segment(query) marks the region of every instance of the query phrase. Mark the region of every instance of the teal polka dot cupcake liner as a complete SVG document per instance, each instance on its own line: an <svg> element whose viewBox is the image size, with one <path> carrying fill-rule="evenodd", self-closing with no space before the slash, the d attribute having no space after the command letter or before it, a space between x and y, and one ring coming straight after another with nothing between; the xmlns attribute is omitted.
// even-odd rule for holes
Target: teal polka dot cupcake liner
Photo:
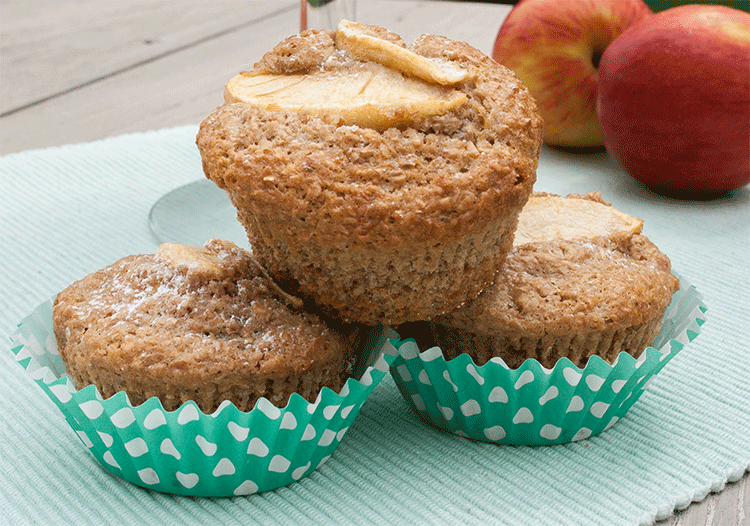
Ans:
<svg viewBox="0 0 750 526"><path fill-rule="evenodd" d="M663 368L683 347L697 336L705 319L706 308L695 288L681 279L681 289L675 293L664 315L662 326L653 343L636 359L623 351L611 365L596 355L590 358L584 370L579 368L566 358L560 359L552 369L546 369L536 360L528 359L517 369L511 369L498 357L478 367L467 353L446 362L440 347L435 347L421 351L413 338L389 340L390 351L398 355L391 365L391 373L401 393L421 419L439 429L472 439L503 444L526 445L549 445L581 440L598 434L612 426L624 416L648 386L649 380Z"/></svg>
<svg viewBox="0 0 750 526"><path fill-rule="evenodd" d="M18 362L58 407L83 444L106 470L136 485L166 493L205 497L229 497L266 491L290 484L312 473L333 455L371 392L387 372L395 356L381 353L386 332L381 330L370 335L368 346L369 358L359 379L349 378L339 393L324 387L313 404L294 393L286 406L281 409L262 397L251 411L243 412L230 402L224 402L213 414L204 414L192 400L174 411L166 411L156 397L133 407L124 391L104 400L94 385L76 391L59 354L52 327L52 300L41 305L22 321L11 337L11 347Z"/></svg>

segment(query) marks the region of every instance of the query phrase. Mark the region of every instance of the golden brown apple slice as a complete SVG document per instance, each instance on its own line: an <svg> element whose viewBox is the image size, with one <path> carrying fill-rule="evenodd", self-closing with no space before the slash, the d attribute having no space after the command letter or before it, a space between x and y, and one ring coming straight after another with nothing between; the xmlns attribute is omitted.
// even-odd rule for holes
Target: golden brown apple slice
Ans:
<svg viewBox="0 0 750 526"><path fill-rule="evenodd" d="M531 196L519 216L519 221L514 240L514 247L534 242L542 242L563 239L569 240L587 238L607 237L614 240L621 239L640 233L643 222L612 207L599 202L576 198L565 198L557 196Z"/></svg>
<svg viewBox="0 0 750 526"><path fill-rule="evenodd" d="M201 248L182 244L172 243L165 243L160 246L156 253L157 258L158 258L175 268L186 268L189 272L194 273L214 279L219 279L223 277L224 271L220 261L216 255Z"/></svg>
<svg viewBox="0 0 750 526"><path fill-rule="evenodd" d="M464 81L468 76L468 71L448 62L438 63L393 43L378 37L364 25L346 20L342 20L338 25L335 36L337 48L344 50L352 56L359 59L373 61L402 72L422 79L428 82L444 85L451 85Z"/></svg>
<svg viewBox="0 0 750 526"><path fill-rule="evenodd" d="M323 116L345 126L354 124L381 130L420 119L445 113L465 103L466 96L459 91L403 75L399 72L377 63L366 63L354 69L339 71L322 71L306 74L241 73L226 83L225 100L229 102L241 102L273 111L305 112Z"/></svg>

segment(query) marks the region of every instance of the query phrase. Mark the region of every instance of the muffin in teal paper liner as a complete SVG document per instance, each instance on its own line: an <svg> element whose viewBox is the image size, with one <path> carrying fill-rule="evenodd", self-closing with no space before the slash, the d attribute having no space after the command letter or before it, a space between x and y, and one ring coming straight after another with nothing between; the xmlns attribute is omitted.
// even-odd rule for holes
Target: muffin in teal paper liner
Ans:
<svg viewBox="0 0 750 526"><path fill-rule="evenodd" d="M248 252L227 241L210 239L203 248L163 243L155 254L130 255L71 284L23 321L13 339L17 359L58 406L85 445L106 469L130 482L159 491L199 496L230 496L268 490L285 485L311 473L334 453L372 389L387 371L393 356L380 356L384 331L324 318L281 289Z"/></svg>
<svg viewBox="0 0 750 526"><path fill-rule="evenodd" d="M76 391L59 354L52 328L52 301L47 301L23 320L11 337L13 350L19 363L58 407L80 439L102 466L114 474L134 484L163 492L193 496L214 497L245 495L269 490L287 485L308 475L329 459L341 442L368 396L386 373L395 356L381 353L380 332L374 331L367 346L372 364L366 366L359 380L350 377L338 394L324 386L315 402L311 403L294 393L286 406L279 408L261 397L251 411L243 412L227 401L211 414L204 414L191 400L174 411L166 411L157 398L152 398L139 405L132 405L124 391L104 400L94 385Z"/></svg>
<svg viewBox="0 0 750 526"><path fill-rule="evenodd" d="M704 321L705 308L697 291L683 279L663 317L662 325L652 344L636 358L622 351L611 365L598 356L591 356L584 368L579 368L566 358L560 358L552 369L544 368L537 360L527 359L516 369L509 368L501 358L494 358L478 367L467 353L448 361L439 347L421 350L413 338L391 341L398 356L391 365L391 373L403 396L421 418L439 429L477 440L514 445L543 445L565 443L587 438L608 429L624 416L645 390L650 379L689 342L697 336Z"/></svg>

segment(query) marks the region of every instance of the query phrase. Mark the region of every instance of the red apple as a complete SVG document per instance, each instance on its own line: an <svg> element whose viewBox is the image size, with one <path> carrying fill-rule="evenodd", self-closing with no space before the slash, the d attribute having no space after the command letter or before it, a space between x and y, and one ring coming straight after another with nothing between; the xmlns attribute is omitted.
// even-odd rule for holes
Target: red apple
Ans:
<svg viewBox="0 0 750 526"><path fill-rule="evenodd" d="M599 146L603 144L595 109L599 59L607 46L628 27L653 14L643 0L522 0L511 11L503 22L494 44L492 58L514 71L535 97L545 124L545 143L552 145L578 147Z"/></svg>
<svg viewBox="0 0 750 526"><path fill-rule="evenodd" d="M685 197L706 197L738 188L750 182L750 14L723 6L688 5L669 9L644 20L621 35L607 48L601 60L597 109L607 150L626 172L655 191Z"/></svg>

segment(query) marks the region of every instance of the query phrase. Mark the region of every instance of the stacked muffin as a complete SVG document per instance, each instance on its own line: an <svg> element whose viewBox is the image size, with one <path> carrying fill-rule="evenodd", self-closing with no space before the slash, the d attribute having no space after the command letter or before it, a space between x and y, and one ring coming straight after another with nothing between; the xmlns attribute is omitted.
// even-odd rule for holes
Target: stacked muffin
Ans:
<svg viewBox="0 0 750 526"><path fill-rule="evenodd" d="M565 197L540 194L532 196L521 215L513 249L500 269L497 280L478 297L450 313L431 320L427 332L424 326L415 328L423 346L439 345L448 359L467 352L478 366L498 356L511 368L518 368L528 359L535 359L544 367L552 369L560 358L566 357L578 367L585 368L590 357L596 355L612 364L622 351L637 358L652 341L661 327L662 317L679 285L679 281L671 272L669 259L647 238L641 234L642 221L616 210L597 193L583 195L572 195Z"/></svg>
<svg viewBox="0 0 750 526"><path fill-rule="evenodd" d="M532 193L543 128L533 99L513 73L466 44L426 35L407 47L398 36L383 29L344 21L336 31L307 31L281 42L248 72L241 73L227 83L224 103L202 123L197 139L206 175L229 194L253 249L252 255L226 242L210 241L204 249L164 244L154 256L130 257L71 286L56 299L55 325L61 353L78 386L95 383L105 397L124 389L135 403L156 395L168 409L193 399L208 412L227 399L248 410L261 397L282 405L294 391L311 401L324 385L336 391L351 373L362 324L400 326L403 335L439 345L448 359L467 352L478 365L499 357L515 369L530 357L550 369L563 356L582 368L595 353L610 363L623 351L637 357L653 339L677 285L668 260L640 231L642 222L612 208L596 194L562 197Z"/></svg>
<svg viewBox="0 0 750 526"><path fill-rule="evenodd" d="M197 139L206 175L229 194L259 260L275 279L345 321L394 326L407 321L427 319L451 311L494 281L495 272L511 248L518 215L532 190L541 145L542 123L531 95L514 74L469 45L435 36L423 36L407 48L397 35L378 28L343 22L336 32L308 31L282 42L249 72L242 73L227 83L226 103L203 121Z"/></svg>
<svg viewBox="0 0 750 526"><path fill-rule="evenodd" d="M307 31L281 42L253 67L227 82L224 103L202 123L197 138L205 175L228 193L250 241L251 253L222 240L209 240L203 248L165 243L152 255L129 256L69 286L54 300L53 327L60 355L79 392L52 391L71 424L104 467L134 483L163 491L200 496L242 495L286 485L314 471L333 454L369 394L390 367L399 388L421 417L446 430L481 440L545 444L582 439L611 426L636 401L646 381L672 354L646 356L643 376L634 374L641 362L598 368L598 360L580 387L567 359L582 368L594 354L612 363L625 353L636 358L654 338L677 284L667 258L640 233L642 222L614 209L596 195L559 197L532 193L542 139L542 122L532 96L512 72L466 44L427 34L407 47L399 36L380 28L343 21L336 31ZM402 336L441 346L419 353L403 339L396 355L381 356L362 374L360 367L387 345L374 343L378 325L398 326Z"/></svg>
<svg viewBox="0 0 750 526"><path fill-rule="evenodd" d="M678 279L671 272L669 259L641 234L642 221L616 210L596 194L560 196L539 194L532 195L519 218L513 249L500 267L495 282L475 298L451 312L423 322L411 322L399 327L398 355L390 370L404 398L421 418L442 430L477 440L516 445L552 445L585 439L610 428L623 417L644 391L649 381L698 331L705 310L690 287L680 290ZM660 331L663 319L671 321Z"/></svg>
<svg viewBox="0 0 750 526"><path fill-rule="evenodd" d="M246 251L227 241L209 240L203 249L176 244L165 244L153 255L129 256L67 287L56 299L53 320L60 353L78 388L94 383L106 399L124 389L133 404L140 404L155 395L167 410L174 410L190 399L205 413L213 412L225 400L248 412L262 396L282 408L295 391L312 403L323 386L338 392L354 369L353 349L359 336L360 327L334 324L310 312L296 310Z"/></svg>

